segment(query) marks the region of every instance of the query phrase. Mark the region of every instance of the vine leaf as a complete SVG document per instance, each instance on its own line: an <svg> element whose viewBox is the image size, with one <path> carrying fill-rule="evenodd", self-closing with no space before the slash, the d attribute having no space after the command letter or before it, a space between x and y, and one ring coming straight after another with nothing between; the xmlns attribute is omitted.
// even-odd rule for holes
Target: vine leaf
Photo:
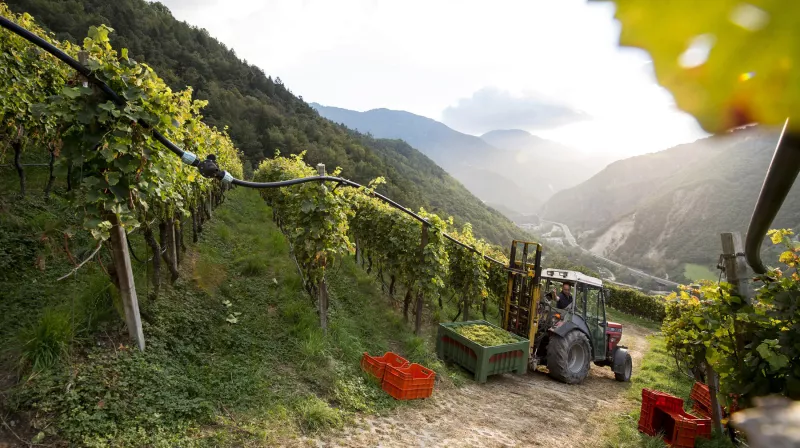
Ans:
<svg viewBox="0 0 800 448"><path fill-rule="evenodd" d="M712 133L751 123L782 125L788 116L800 109L800 44L796 38L796 20L800 15L800 3L763 0L723 0L700 2L692 0L651 1L613 0L617 7L615 16L622 24L620 44L642 48L650 53L659 83L672 92L679 107L694 116L705 130ZM792 120L789 125L791 130L800 132L800 120Z"/></svg>

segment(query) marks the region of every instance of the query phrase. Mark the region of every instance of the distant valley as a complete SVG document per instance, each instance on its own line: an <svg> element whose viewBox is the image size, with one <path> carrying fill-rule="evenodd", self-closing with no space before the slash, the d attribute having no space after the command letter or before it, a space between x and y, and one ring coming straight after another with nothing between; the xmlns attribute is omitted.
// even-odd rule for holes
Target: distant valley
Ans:
<svg viewBox="0 0 800 448"><path fill-rule="evenodd" d="M543 218L568 224L582 246L598 254L626 264L639 267L661 276L668 274L673 278L696 266L714 267L720 250L719 233L727 231L739 231L744 235L778 138L778 130L753 127L707 138L661 151L614 162L590 179L575 187L558 192L549 199L542 208ZM800 188L794 187L772 227L800 227Z"/></svg>
<svg viewBox="0 0 800 448"><path fill-rule="evenodd" d="M458 180L475 195L486 203L512 218L535 213L547 199L557 191L577 185L601 170L612 159L608 158L588 158L573 148L535 136L523 130L496 130L479 137L458 132L437 121L407 112L384 109L378 109L362 112L310 103L312 107L324 117L358 131L371 134L378 138L401 139L422 152Z"/></svg>

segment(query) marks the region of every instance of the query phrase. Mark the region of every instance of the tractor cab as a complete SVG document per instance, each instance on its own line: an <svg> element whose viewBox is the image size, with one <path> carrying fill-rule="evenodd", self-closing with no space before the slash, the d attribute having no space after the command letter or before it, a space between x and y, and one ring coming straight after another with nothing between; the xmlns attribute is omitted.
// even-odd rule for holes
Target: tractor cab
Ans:
<svg viewBox="0 0 800 448"><path fill-rule="evenodd" d="M559 269L541 269L541 244L527 242L513 241L509 262L509 275L505 306L501 309L503 326L506 330L528 339L530 344L530 368L535 371L540 365L546 366L551 377L570 384L581 383L588 374L591 361L600 366L611 366L618 381L629 381L632 368L631 359L626 347L619 345L622 334L622 325L607 321L605 313L606 292L603 288L602 280L574 271Z"/></svg>

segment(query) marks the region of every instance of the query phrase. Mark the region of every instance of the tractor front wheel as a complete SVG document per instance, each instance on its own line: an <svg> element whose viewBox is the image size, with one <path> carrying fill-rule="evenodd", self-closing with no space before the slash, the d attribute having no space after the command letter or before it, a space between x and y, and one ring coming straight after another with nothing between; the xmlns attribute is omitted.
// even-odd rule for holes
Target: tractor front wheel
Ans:
<svg viewBox="0 0 800 448"><path fill-rule="evenodd" d="M550 376L560 381L570 384L577 384L582 382L588 374L590 366L591 352L589 340L585 334L577 330L573 330L562 337L552 334L547 349L547 366Z"/></svg>
<svg viewBox="0 0 800 448"><path fill-rule="evenodd" d="M615 380L622 382L629 382L631 378L632 374L632 360L630 354L626 352L625 354L624 365L622 371L618 373L615 373Z"/></svg>

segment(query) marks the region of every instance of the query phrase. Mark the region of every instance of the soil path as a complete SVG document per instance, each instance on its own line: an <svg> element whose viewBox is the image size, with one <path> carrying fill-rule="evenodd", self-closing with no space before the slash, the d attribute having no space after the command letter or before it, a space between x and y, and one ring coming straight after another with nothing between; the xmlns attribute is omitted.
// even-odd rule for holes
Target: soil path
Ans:
<svg viewBox="0 0 800 448"><path fill-rule="evenodd" d="M592 366L589 376L582 384L570 386L556 381L541 373L529 373L525 375L501 375L492 377L483 385L470 383L462 387L435 391L431 399L384 416L364 416L353 426L318 439L305 439L309 446L323 447L595 447L599 445L609 415L616 414L631 407L634 403L625 397L630 384L615 381L611 369ZM626 324L622 341L630 348L635 374L648 345L645 337L651 331L634 325Z"/></svg>

